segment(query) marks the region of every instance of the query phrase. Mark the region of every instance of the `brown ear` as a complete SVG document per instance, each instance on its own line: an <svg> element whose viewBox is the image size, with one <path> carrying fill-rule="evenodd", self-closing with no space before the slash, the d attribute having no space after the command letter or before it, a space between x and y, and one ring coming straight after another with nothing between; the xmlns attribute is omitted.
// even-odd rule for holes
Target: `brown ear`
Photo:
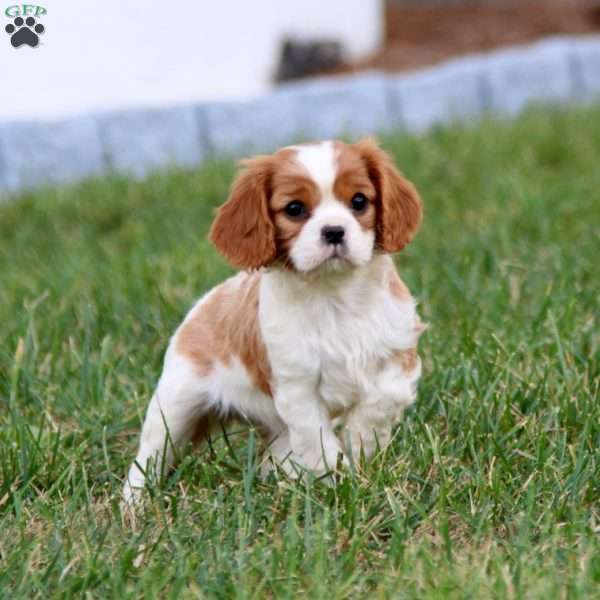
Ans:
<svg viewBox="0 0 600 600"><path fill-rule="evenodd" d="M234 266L241 269L256 269L269 264L276 258L275 229L269 213L269 184L272 172L272 163L269 156L252 158L241 163L246 167L238 176L234 182L228 199L218 210L209 235L210 239L220 253Z"/></svg>
<svg viewBox="0 0 600 600"><path fill-rule="evenodd" d="M419 228L422 216L422 206L420 198L414 186L400 174L394 165L390 156L380 148L374 139L368 138L355 144L367 166L368 171L377 191L377 221L376 244L379 249L387 253L395 253L403 249L411 240Z"/></svg>

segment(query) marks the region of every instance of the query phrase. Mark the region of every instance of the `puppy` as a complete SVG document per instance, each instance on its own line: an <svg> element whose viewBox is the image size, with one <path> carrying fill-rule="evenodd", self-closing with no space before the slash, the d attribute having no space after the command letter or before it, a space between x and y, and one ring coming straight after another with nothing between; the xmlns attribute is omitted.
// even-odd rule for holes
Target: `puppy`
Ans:
<svg viewBox="0 0 600 600"><path fill-rule="evenodd" d="M269 444L271 458L292 476L304 469L321 474L363 453L367 458L390 441L392 427L415 397L421 366L415 347L424 326L416 313L414 300L397 273L390 255L401 251L413 237L421 222L421 203L415 188L396 170L389 156L370 139L352 145L334 141L287 147L274 154L247 159L226 203L218 211L209 237L223 256L242 271L211 290L194 305L171 339L164 361L164 368L144 422L138 454L128 474L124 495L128 501L135 499L150 468L156 476L172 465L176 451L190 442L199 442L220 422L238 418L255 424Z"/></svg>

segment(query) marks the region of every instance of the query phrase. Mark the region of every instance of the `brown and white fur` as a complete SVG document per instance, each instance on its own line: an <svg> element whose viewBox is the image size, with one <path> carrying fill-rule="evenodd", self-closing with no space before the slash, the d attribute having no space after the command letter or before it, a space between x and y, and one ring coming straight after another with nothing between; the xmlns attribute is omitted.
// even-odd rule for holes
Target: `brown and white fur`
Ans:
<svg viewBox="0 0 600 600"><path fill-rule="evenodd" d="M389 156L370 139L352 145L330 141L284 148L272 155L250 158L233 185L229 199L218 211L209 237L217 248L240 272L208 292L195 304L172 337L164 361L164 369L146 415L137 456L130 470L124 494L131 501L144 484L144 470L171 467L175 450L204 438L219 421L241 418L255 424L268 441L272 458L292 476L303 468L321 474L363 453L367 458L389 442L392 427L414 399L422 367L415 346L424 327L415 311L415 302L396 271L390 255L403 249L418 229L421 219L421 202L415 189L395 168ZM295 214L289 203L301 202L303 214ZM328 241L326 231L333 227L338 233Z"/></svg>

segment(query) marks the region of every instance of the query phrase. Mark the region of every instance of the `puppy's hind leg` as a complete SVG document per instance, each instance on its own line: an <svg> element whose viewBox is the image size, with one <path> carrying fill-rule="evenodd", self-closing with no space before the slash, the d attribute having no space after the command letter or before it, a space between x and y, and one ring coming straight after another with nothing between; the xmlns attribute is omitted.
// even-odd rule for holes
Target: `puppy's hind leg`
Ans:
<svg viewBox="0 0 600 600"><path fill-rule="evenodd" d="M127 503L134 503L140 496L147 478L159 479L168 472L173 465L178 451L191 441L196 441L199 433L206 432L210 427L213 417L205 378L201 377L188 360L174 353L167 352L163 373L148 408L142 430L138 452L135 460L131 466L124 486L123 495Z"/></svg>

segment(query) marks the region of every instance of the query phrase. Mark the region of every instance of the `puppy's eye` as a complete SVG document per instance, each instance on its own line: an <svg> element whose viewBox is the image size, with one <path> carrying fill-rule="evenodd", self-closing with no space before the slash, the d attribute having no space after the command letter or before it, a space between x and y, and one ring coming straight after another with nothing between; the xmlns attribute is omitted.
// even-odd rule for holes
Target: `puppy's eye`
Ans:
<svg viewBox="0 0 600 600"><path fill-rule="evenodd" d="M295 200L288 203L285 207L285 212L290 218L296 219L303 218L306 214L307 211L305 205L301 201Z"/></svg>
<svg viewBox="0 0 600 600"><path fill-rule="evenodd" d="M355 212L360 213L364 211L367 207L369 202L366 196L362 193L358 193L353 196L351 202L352 208Z"/></svg>

